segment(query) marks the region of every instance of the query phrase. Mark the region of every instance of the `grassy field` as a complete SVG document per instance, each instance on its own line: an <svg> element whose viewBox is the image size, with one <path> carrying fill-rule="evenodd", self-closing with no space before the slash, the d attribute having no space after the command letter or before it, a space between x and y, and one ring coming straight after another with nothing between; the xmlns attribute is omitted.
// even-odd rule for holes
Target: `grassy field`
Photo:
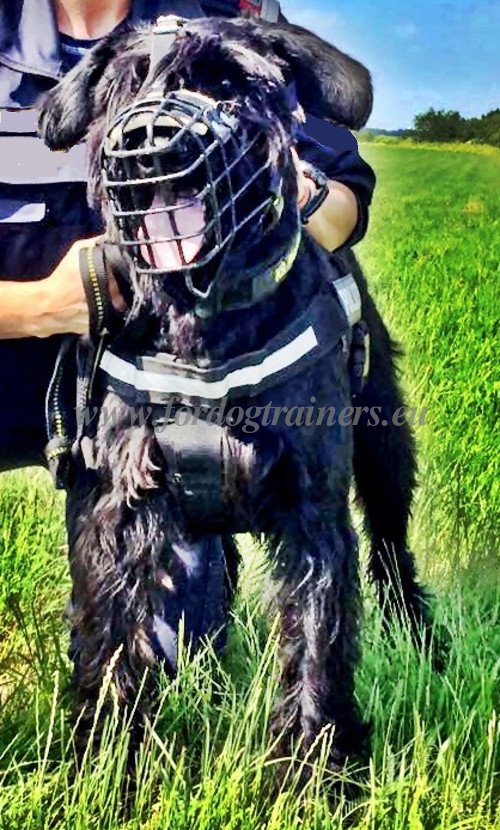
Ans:
<svg viewBox="0 0 500 830"><path fill-rule="evenodd" d="M369 586L365 586L364 658L358 674L358 694L373 725L373 756L368 770L346 770L346 783L355 776L360 788L356 802L341 798L332 808L326 799L330 780L320 764L307 790L299 795L294 778L285 781L280 792L272 791L273 769L266 729L274 692L275 656L273 629L264 624L262 598L264 582L262 552L244 538L245 563L228 652L220 665L209 649L184 666L176 683L165 683L140 770L137 792L129 797L127 811L119 809L127 730L114 719L99 759L74 776L68 698L67 632L61 617L68 590L63 527L63 503L43 474L0 477L0 830L72 830L132 828L148 830L287 830L354 827L364 830L492 830L500 828L500 587L495 571L498 555L495 522L498 506L495 473L494 362L494 306L497 272L493 243L498 227L493 186L500 173L500 156L370 144L363 149L380 177L369 240L361 246L361 257L391 329L405 348L404 375L410 404L428 409L426 425L416 431L420 452L420 490L412 534L422 568L438 593L437 622L448 629L451 645L447 671L436 677L424 656L414 653L403 634L395 632L395 642L384 642Z"/></svg>
<svg viewBox="0 0 500 830"><path fill-rule="evenodd" d="M500 151L466 146L463 154L454 149L417 149L411 146L371 146L364 147L366 157L377 171L379 183L369 236L361 247L361 258L391 330L405 350L404 375L410 405L427 409L426 426L418 429L421 489L416 527L434 567L461 564L496 563L500 507L498 390L499 380L495 361L499 351L498 312L499 263L498 254L499 215L497 190L500 171Z"/></svg>

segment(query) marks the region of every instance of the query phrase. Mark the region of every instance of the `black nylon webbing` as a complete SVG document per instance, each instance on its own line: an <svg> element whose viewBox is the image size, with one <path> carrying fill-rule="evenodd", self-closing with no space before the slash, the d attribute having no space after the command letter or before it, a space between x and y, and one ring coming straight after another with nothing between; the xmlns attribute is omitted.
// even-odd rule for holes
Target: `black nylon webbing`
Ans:
<svg viewBox="0 0 500 830"><path fill-rule="evenodd" d="M175 423L164 424L160 419L155 422L154 430L155 436L178 488L179 495L186 516L200 524L215 520L222 521L226 510L223 497L224 489L224 444L226 440L224 431L220 426L199 420L195 424L182 426Z"/></svg>
<svg viewBox="0 0 500 830"><path fill-rule="evenodd" d="M138 369L157 374L168 374L186 378L194 378L208 383L217 382L238 369L261 364L265 358L288 344L308 328L312 326L318 343L308 354L276 373L271 374L257 384L239 386L230 390L224 397L230 399L252 396L285 382L298 374L336 347L341 339L350 337L350 327L344 312L335 296L329 291L315 297L305 312L274 337L260 350L232 359L221 365L207 369L201 369L191 364L182 363L169 354L158 353L132 357L123 353L116 355ZM172 393L141 390L106 373L107 386L132 407L152 404L168 404L172 399ZM189 406L195 404L210 406L218 399L177 393L173 396L179 403Z"/></svg>

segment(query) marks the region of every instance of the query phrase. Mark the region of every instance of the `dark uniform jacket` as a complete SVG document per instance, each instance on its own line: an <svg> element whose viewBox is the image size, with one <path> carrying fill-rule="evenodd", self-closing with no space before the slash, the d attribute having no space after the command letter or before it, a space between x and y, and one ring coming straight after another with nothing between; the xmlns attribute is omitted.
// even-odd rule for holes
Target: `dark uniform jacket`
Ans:
<svg viewBox="0 0 500 830"><path fill-rule="evenodd" d="M0 0L0 279L30 280L43 278L51 273L73 241L97 234L101 229L99 219L86 204L84 147L77 147L67 153L51 153L36 135L36 118L33 108L39 96L56 83L63 74L62 55L51 0ZM59 336L43 340L29 339L0 341L0 469L41 461L46 438L43 413L45 395L60 342ZM355 138L345 128L328 126L328 148L304 133L299 140L299 155L324 170L327 175L348 185L356 194L360 208L360 220L351 242L361 238L366 228L367 212L374 184L373 172L359 157ZM192 18L205 14L234 15L242 8L253 8L248 0L166 0L132 0L131 21L154 20L161 14L175 13ZM321 141L321 124L314 119L305 126ZM279 7L276 0L263 0L263 5L272 16Z"/></svg>

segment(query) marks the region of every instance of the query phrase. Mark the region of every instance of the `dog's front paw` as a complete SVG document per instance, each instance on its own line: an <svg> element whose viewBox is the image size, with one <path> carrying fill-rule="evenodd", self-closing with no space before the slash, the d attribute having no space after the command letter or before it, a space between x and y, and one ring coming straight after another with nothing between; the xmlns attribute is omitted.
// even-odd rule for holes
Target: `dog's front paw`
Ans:
<svg viewBox="0 0 500 830"><path fill-rule="evenodd" d="M276 736L273 745L273 760L275 764L275 778L281 789L292 787L301 790L308 785L312 778L318 775L323 778L322 784L334 798L342 791L349 791L349 797L354 798L359 795L363 777L361 769L368 766L371 742L371 724L360 719L353 719L347 723L343 722L341 727L331 722L310 735L295 729ZM350 772L347 776L345 771L350 764L355 764L356 772L354 778ZM359 783L354 780L360 777Z"/></svg>

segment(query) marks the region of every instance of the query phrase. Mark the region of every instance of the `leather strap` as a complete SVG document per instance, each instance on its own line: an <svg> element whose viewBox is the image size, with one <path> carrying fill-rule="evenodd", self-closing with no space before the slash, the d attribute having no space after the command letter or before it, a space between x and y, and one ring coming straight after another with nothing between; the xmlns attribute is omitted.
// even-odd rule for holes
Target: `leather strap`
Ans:
<svg viewBox="0 0 500 830"><path fill-rule="evenodd" d="M184 19L173 14L171 15L163 15L158 18L152 31L151 39L150 64L146 83L150 81L155 72L158 65L170 50L177 37L181 35L184 24Z"/></svg>

